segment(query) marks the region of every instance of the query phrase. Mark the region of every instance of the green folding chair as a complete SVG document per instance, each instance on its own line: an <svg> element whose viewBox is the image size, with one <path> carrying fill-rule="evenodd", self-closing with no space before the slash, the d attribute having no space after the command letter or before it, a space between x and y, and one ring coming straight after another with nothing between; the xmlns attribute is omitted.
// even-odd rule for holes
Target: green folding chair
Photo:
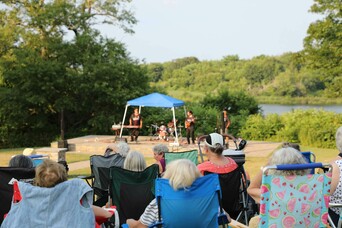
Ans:
<svg viewBox="0 0 342 228"><path fill-rule="evenodd" d="M110 195L113 205L115 205L118 211L121 224L126 222L127 218L132 218L138 220L143 213L148 204L155 198L154 190L155 186L155 181L158 176L159 172L159 167L157 164L153 164L145 169L146 170L140 172L132 171L124 169L117 167L110 167L110 190L109 188Z"/></svg>
<svg viewBox="0 0 342 228"><path fill-rule="evenodd" d="M174 160L181 159L188 159L195 163L197 166L198 164L198 150L190 150L192 151L176 152L168 152L164 153L164 154L166 165L172 161Z"/></svg>

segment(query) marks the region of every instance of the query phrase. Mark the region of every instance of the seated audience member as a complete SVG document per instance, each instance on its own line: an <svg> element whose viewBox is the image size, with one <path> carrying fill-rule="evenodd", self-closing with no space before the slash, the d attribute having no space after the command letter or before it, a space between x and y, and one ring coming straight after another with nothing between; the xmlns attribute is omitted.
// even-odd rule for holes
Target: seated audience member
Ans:
<svg viewBox="0 0 342 228"><path fill-rule="evenodd" d="M302 155L302 154L297 152L299 151L291 147L287 147L278 150L275 152L273 154L269 160L266 166L274 165L291 164L303 164L307 163L305 159ZM247 190L248 194L258 203L260 203L261 190L260 190L262 178L262 171L261 171L256 174L256 175L251 182ZM310 172L310 170L304 170L306 171L300 170L293 171L289 170L291 171L275 171L277 174L282 175L302 175L306 174Z"/></svg>
<svg viewBox="0 0 342 228"><path fill-rule="evenodd" d="M159 173L161 174L165 172L165 162L164 153L169 151L168 147L164 144L158 144L153 147L154 159L156 160L156 164L160 165L159 166Z"/></svg>
<svg viewBox="0 0 342 228"><path fill-rule="evenodd" d="M112 143L107 146L104 156L107 157L111 155L112 154L118 153L119 154L123 157L126 157L129 152L130 148L128 144L124 142L120 142L118 143Z"/></svg>
<svg viewBox="0 0 342 228"><path fill-rule="evenodd" d="M297 150L291 147L285 147L287 148L282 148L273 153L266 166L274 165L291 164L303 164L307 163L307 162L300 152L299 154ZM247 189L248 194L256 201L254 202L260 203L261 191L260 187L262 183L262 170L256 174L256 175L252 181ZM281 175L302 175L309 174L311 170L288 170L284 171L282 170L272 171L272 174ZM251 228L258 227L259 220L259 216L255 216L250 220L249 227Z"/></svg>
<svg viewBox="0 0 342 228"><path fill-rule="evenodd" d="M336 132L335 138L336 142L336 146L338 150L338 152L339 152L337 156L334 160L338 160L342 159L342 126L338 128Z"/></svg>
<svg viewBox="0 0 342 228"><path fill-rule="evenodd" d="M33 168L33 164L32 160L28 156L22 155L17 155L13 157L12 157L9 162L9 167L22 168Z"/></svg>
<svg viewBox="0 0 342 228"><path fill-rule="evenodd" d="M285 148L290 147L295 149L299 151L301 151L300 146L299 144L295 143L284 142L282 146L282 148Z"/></svg>
<svg viewBox="0 0 342 228"><path fill-rule="evenodd" d="M194 181L201 176L202 176L194 163L187 159L179 159L173 161L167 165L166 171L164 173L163 178L169 179L170 184L173 189L176 190L184 188L191 186ZM155 198L146 208L144 212L141 216L139 220L129 219L126 222L130 228L140 228L147 227L154 223L154 222L158 221L158 208L157 203ZM230 219L228 215L227 216L229 221L236 225L242 225L234 220ZM244 225L240 227L245 227Z"/></svg>
<svg viewBox="0 0 342 228"><path fill-rule="evenodd" d="M341 127L337 129L335 140L336 138L336 144L338 151L339 149L339 154L338 156L332 163L333 168L332 175L331 190L330 203L334 203L341 204L342 202L342 127ZM329 207L329 214L333 221L335 225L336 226L337 226L339 218L339 216L341 212L341 208L335 208L331 207L330 209Z"/></svg>
<svg viewBox="0 0 342 228"><path fill-rule="evenodd" d="M141 172L139 171L144 171L146 167L146 162L144 157L143 154L137 151L132 151L130 152L129 152L125 160L123 168L128 170Z"/></svg>
<svg viewBox="0 0 342 228"><path fill-rule="evenodd" d="M45 159L42 164L38 165L36 168L36 173L34 182L36 186L47 188L52 188L63 182L67 181L67 176L66 169L60 164L56 162L49 159ZM108 221L112 219L113 213L112 209L104 209L96 206L92 206L92 212L97 217L103 218ZM80 204L85 205L92 205L88 197L84 197L80 200ZM86 183L82 181L82 186L78 189L87 189L92 192L92 190ZM18 196L19 195L20 197L18 201L22 200L20 195L22 195L17 187L17 194L14 195ZM84 209L83 212L79 212L84 215L88 214ZM25 199L23 196L23 200ZM26 205L28 204L23 204ZM59 212L54 212L57 213Z"/></svg>
<svg viewBox="0 0 342 228"><path fill-rule="evenodd" d="M221 174L228 173L234 170L238 167L237 163L231 158L223 156L222 154L224 149L224 140L223 136L217 133L212 133L207 136L205 140L204 151L208 157L208 161L202 163L197 166L202 175L203 175L205 171L207 171L213 173Z"/></svg>

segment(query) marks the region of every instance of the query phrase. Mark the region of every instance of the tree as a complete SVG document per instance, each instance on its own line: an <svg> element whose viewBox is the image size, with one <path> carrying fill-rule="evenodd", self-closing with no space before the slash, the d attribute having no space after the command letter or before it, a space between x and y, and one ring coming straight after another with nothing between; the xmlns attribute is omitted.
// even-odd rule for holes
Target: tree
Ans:
<svg viewBox="0 0 342 228"><path fill-rule="evenodd" d="M318 20L310 25L307 31L307 36L304 41L304 52L307 63L313 69L322 69L322 78L326 83L327 91L332 97L337 96L341 97L342 92L342 88L337 86L328 86L332 81L335 85L336 77L342 78L342 31L342 19L341 0L335 0L328 1L320 0L314 0L314 3L311 7L310 11L324 16L322 19Z"/></svg>
<svg viewBox="0 0 342 228"><path fill-rule="evenodd" d="M258 114L259 110L258 104L254 98L249 96L243 92L230 93L226 90L224 91L220 91L217 96L210 95L208 94L200 103L203 107L208 108L213 108L217 110L218 116L219 121L221 117L219 115L224 108L228 108L229 117L231 121L230 133L238 134L241 127L244 126L245 121L249 115L254 114Z"/></svg>
<svg viewBox="0 0 342 228"><path fill-rule="evenodd" d="M65 129L69 130L69 135L77 135L89 133L109 132L109 125L121 115L121 111L126 101L149 91L145 70L138 66L138 62L130 58L123 45L110 39L104 39L92 26L96 23L105 23L118 24L130 33L129 25L136 22L130 11L120 8L127 0L88 1L78 4L74 1L20 1L6 1L4 10L0 10L1 21L0 26L0 40L7 41L0 44L0 69L3 75L3 83L0 88L0 126L0 135L2 144L12 145L38 145L49 142L57 137L56 131L59 121L61 129L61 139L64 137ZM66 36L66 29L73 31L74 37ZM18 25L15 29L11 30L12 25Z"/></svg>

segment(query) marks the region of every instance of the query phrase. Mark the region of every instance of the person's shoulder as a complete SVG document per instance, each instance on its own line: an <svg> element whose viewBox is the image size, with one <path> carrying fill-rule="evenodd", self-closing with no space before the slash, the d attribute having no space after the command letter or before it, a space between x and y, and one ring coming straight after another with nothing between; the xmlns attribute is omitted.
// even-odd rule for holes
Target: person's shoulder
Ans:
<svg viewBox="0 0 342 228"><path fill-rule="evenodd" d="M211 163L209 161L205 161L207 162L204 162L200 164L197 165L198 169L201 171L206 170L206 168L210 166Z"/></svg>

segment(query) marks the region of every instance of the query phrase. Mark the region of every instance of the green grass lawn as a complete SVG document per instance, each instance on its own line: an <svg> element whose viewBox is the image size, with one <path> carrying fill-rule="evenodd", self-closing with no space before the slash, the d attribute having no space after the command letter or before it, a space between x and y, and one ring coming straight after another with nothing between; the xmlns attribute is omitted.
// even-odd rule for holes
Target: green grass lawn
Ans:
<svg viewBox="0 0 342 228"><path fill-rule="evenodd" d="M25 148L18 148L14 149L1 149L0 152L0 166L8 166L9 160L10 160L12 156L19 154L23 154L22 153Z"/></svg>

